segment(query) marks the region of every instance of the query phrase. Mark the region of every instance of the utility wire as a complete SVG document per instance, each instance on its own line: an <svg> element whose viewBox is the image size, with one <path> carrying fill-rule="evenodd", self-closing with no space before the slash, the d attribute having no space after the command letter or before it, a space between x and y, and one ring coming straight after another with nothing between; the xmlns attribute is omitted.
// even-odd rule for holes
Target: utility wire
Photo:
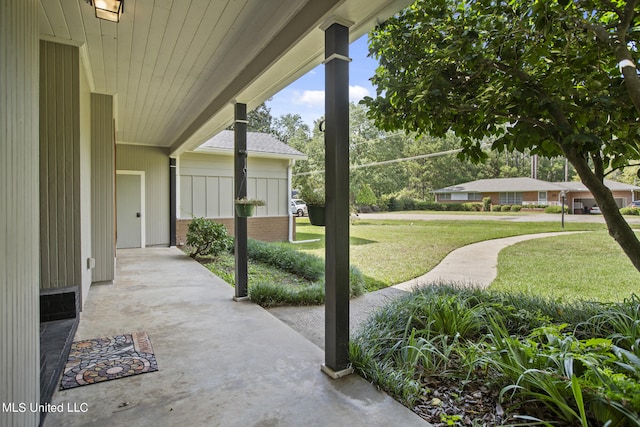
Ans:
<svg viewBox="0 0 640 427"><path fill-rule="evenodd" d="M389 160L369 163L360 165L351 165L349 169L357 169L374 166L389 164L398 163L406 161L437 157L461 152L463 149L454 149L445 151L409 157ZM326 172L324 170L316 170L318 171L302 172L293 175L295 176L303 176L317 174ZM481 148L487 147L491 145L490 143L481 144Z"/></svg>

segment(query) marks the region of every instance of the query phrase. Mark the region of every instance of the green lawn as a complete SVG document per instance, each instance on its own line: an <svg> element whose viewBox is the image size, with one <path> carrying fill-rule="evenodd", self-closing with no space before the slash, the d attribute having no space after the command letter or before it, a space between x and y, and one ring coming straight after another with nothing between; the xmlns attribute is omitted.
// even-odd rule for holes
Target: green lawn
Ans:
<svg viewBox="0 0 640 427"><path fill-rule="evenodd" d="M351 240L350 253L351 263L358 267L365 276L367 290L374 290L406 281L424 274L434 267L452 250L478 241L533 233L563 231L559 223L543 222L521 222L480 220L476 221L450 221L356 220L350 228ZM324 228L310 225L307 219L297 219L297 240L303 240L320 238L321 242L291 245L296 248L324 257ZM566 231L585 230L603 230L605 225L588 223L580 224L566 224Z"/></svg>
<svg viewBox="0 0 640 427"><path fill-rule="evenodd" d="M633 266L616 242L604 231L546 238L522 242L505 249L499 254L498 275L490 288L495 290L512 291L512 290L566 300L585 299L611 302L620 301L634 293L640 293L640 273Z"/></svg>

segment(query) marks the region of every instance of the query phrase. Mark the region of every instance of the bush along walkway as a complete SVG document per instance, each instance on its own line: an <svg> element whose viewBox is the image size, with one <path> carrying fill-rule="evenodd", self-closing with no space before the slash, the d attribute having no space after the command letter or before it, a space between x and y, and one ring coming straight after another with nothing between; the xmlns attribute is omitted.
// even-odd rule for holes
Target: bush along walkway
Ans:
<svg viewBox="0 0 640 427"><path fill-rule="evenodd" d="M359 374L378 385L434 425L513 425L517 424L589 426L594 425L639 426L640 419L640 300L635 297L618 304L587 302L561 304L537 297L507 294L475 289L433 286L396 299L367 321L350 343L351 361Z"/></svg>
<svg viewBox="0 0 640 427"><path fill-rule="evenodd" d="M250 274L249 281L249 296L252 301L264 307L272 307L286 305L293 305L300 306L324 304L325 294L324 276L325 272L325 264L322 258L279 245L248 239L248 256L251 261L267 265L279 270L277 273L285 272L295 277L290 280L274 280L273 274ZM356 267L350 266L350 293L352 298L362 295L364 291L364 277ZM213 272L233 285L234 275L224 271L224 254L204 264ZM226 253L226 257L231 257L231 264L227 267L233 272L233 262L232 255Z"/></svg>

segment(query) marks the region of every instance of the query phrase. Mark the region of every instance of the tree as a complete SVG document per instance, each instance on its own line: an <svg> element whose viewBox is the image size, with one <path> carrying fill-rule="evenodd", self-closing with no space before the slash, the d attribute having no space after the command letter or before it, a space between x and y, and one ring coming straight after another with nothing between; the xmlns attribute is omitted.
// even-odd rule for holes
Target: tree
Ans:
<svg viewBox="0 0 640 427"><path fill-rule="evenodd" d="M251 132L271 133L272 127L271 129L273 118L269 109L264 102L258 106L247 114L247 118L248 122L247 130Z"/></svg>
<svg viewBox="0 0 640 427"><path fill-rule="evenodd" d="M274 119L271 128L271 132L280 140L292 146L297 143L301 143L304 145L310 138L311 132L308 125L302 121L302 117L298 114L286 114Z"/></svg>
<svg viewBox="0 0 640 427"><path fill-rule="evenodd" d="M608 172L625 167L640 158L640 135L638 131L640 107L640 79L635 67L640 31L637 0L512 0L508 2L493 0L417 0L414 4L373 31L370 36L370 51L381 62L372 81L377 87L377 97L364 99L375 122L385 130L401 129L443 137L450 128L462 139L462 158L480 161L487 157L480 147L482 138L493 136L492 150L514 152L529 151L542 157L566 157L600 206L611 236L617 241L636 268L640 271L640 242L620 213L612 194L602 181Z"/></svg>

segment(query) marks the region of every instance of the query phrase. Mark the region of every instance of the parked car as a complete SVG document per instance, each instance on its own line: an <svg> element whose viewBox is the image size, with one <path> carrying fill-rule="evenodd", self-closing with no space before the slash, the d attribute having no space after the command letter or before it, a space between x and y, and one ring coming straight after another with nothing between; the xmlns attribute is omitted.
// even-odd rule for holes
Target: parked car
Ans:
<svg viewBox="0 0 640 427"><path fill-rule="evenodd" d="M292 214L298 216L296 217L300 217L308 215L308 213L307 206L305 201L301 199L292 199L290 203L290 207L291 211Z"/></svg>
<svg viewBox="0 0 640 427"><path fill-rule="evenodd" d="M593 205L595 206L591 207L590 212L592 214L600 214L602 213L600 209L597 205Z"/></svg>
<svg viewBox="0 0 640 427"><path fill-rule="evenodd" d="M629 207L640 208L640 200L635 200L637 201L633 201L629 204L626 206Z"/></svg>

